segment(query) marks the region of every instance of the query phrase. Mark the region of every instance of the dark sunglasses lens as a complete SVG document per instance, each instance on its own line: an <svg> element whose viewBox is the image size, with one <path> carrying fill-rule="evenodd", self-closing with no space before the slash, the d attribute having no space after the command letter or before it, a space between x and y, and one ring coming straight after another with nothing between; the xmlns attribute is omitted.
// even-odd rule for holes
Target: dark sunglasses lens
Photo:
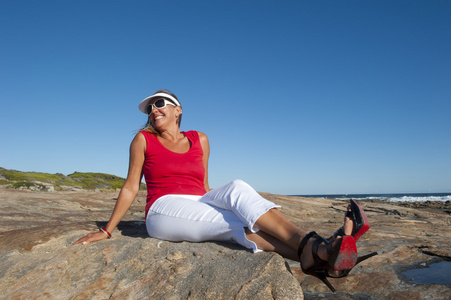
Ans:
<svg viewBox="0 0 451 300"><path fill-rule="evenodd" d="M165 107L165 101L164 99L160 99L156 101L155 100L154 106L157 108L161 108Z"/></svg>

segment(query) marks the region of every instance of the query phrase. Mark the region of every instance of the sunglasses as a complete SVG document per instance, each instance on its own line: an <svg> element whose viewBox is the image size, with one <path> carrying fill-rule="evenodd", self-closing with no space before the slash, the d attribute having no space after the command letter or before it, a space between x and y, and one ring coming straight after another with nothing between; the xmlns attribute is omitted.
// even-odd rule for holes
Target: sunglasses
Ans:
<svg viewBox="0 0 451 300"><path fill-rule="evenodd" d="M152 112L153 108L154 107L158 109L160 109L165 108L167 104L169 104L173 106L177 106L175 104L168 100L162 98L157 100L152 104L151 104L147 107L147 111L149 115Z"/></svg>

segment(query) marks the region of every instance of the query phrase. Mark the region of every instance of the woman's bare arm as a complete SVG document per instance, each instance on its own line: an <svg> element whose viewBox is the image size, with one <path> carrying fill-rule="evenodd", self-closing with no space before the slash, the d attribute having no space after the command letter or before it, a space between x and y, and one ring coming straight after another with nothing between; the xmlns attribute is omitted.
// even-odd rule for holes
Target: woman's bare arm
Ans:
<svg viewBox="0 0 451 300"><path fill-rule="evenodd" d="M130 155L128 175L124 184L120 192L115 206L113 212L107 225L106 230L111 233L117 226L130 207L137 195L139 191L140 182L142 178L142 169L144 162L144 155L146 148L146 141L144 136L142 133L138 133L132 142L130 148ZM76 244L81 243L86 244L90 242L101 240L107 238L107 236L104 232L100 231L99 232L91 233L81 238L74 243Z"/></svg>
<svg viewBox="0 0 451 300"><path fill-rule="evenodd" d="M205 170L205 172L204 185L207 192L211 190L210 189L208 181L208 164L210 152L210 148L208 138L204 133L200 132L198 132L201 145L203 152L203 163Z"/></svg>

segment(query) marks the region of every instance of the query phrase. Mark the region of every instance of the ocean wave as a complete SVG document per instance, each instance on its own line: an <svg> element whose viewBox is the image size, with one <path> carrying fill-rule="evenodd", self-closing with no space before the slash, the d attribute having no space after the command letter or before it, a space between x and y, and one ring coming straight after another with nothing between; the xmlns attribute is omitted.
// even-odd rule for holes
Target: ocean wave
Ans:
<svg viewBox="0 0 451 300"><path fill-rule="evenodd" d="M406 196L390 198L386 199L392 202L417 202L436 201L441 201L445 202L447 201L451 201L451 195L447 195L445 196L417 196L419 197L413 196Z"/></svg>
<svg viewBox="0 0 451 300"><path fill-rule="evenodd" d="M317 195L297 195L303 197L310 197L331 199L347 201L350 199L365 201L366 200L378 200L394 202L415 202L438 201L443 201L441 202L451 201L451 193L403 193L405 194L397 193L392 194L386 193L388 194L339 194Z"/></svg>
<svg viewBox="0 0 451 300"><path fill-rule="evenodd" d="M451 201L451 193L442 193L438 194L359 194L337 195L318 195L314 197L321 198L327 198L331 199L347 201L350 199L365 201L366 200L378 200L394 202L415 202L438 201L443 201L441 202Z"/></svg>

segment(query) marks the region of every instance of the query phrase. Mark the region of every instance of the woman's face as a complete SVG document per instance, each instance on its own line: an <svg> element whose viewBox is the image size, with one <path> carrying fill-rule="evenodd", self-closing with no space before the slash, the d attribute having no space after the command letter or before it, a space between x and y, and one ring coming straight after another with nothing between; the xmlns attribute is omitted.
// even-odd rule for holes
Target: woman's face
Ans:
<svg viewBox="0 0 451 300"><path fill-rule="evenodd" d="M169 126L174 125L178 126L177 123L177 119L181 112L180 106L174 106L170 104L166 104L166 106L162 108L158 108L152 105L152 110L149 116L152 126L158 130L166 128ZM159 100L157 99L150 102L149 106Z"/></svg>

